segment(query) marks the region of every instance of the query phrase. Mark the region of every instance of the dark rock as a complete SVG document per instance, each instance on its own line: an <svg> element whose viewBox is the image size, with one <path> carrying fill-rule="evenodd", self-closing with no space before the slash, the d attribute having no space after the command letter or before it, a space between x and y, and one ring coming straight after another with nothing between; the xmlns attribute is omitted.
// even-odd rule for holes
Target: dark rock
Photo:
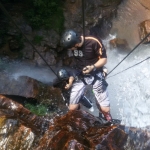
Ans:
<svg viewBox="0 0 150 150"><path fill-rule="evenodd" d="M23 24L22 24L20 28L21 28L22 32L26 35L26 34L30 34L31 35L32 34L32 30L31 26L30 26L25 23Z"/></svg>
<svg viewBox="0 0 150 150"><path fill-rule="evenodd" d="M29 44L25 42L24 41L24 46L22 50L21 51L23 56L22 57L26 59L33 60L34 56L34 52L33 47Z"/></svg>
<svg viewBox="0 0 150 150"><path fill-rule="evenodd" d="M116 150L133 149L137 149L144 148L145 150L149 149L149 131L147 130L140 129L122 126L120 125L105 125L101 122L94 116L84 111L79 110L75 111L69 111L66 115L54 118L53 121L48 120L43 117L39 117L35 115L21 105L15 102L6 96L0 95L0 137L1 141L0 146L7 147L11 149L21 148L34 150L63 149L68 149L89 150L93 149L98 150ZM4 141L7 139L7 142Z"/></svg>
<svg viewBox="0 0 150 150"><path fill-rule="evenodd" d="M17 40L13 39L12 38L9 42L9 47L11 51L14 51L19 49L20 47L20 46Z"/></svg>
<svg viewBox="0 0 150 150"><path fill-rule="evenodd" d="M23 97L37 99L39 102L44 101L42 102L48 105L51 105L51 103L55 102L55 104L60 105L58 104L62 102L61 92L59 89L55 88L51 87L53 86L46 85L36 80L29 77L23 76L18 77L20 78L14 79L16 78L11 78L5 74L1 73L0 80L1 84L0 89L0 93L4 95L12 95L21 96Z"/></svg>
<svg viewBox="0 0 150 150"><path fill-rule="evenodd" d="M124 39L120 39L117 38L110 40L110 46L114 49L115 48L119 50L120 51L128 51L132 50L130 49L128 44L126 40Z"/></svg>
<svg viewBox="0 0 150 150"><path fill-rule="evenodd" d="M88 35L89 30L94 27L98 25L101 30L101 34L100 34L103 38L108 35L108 33L111 27L111 19L116 16L117 10L117 6L120 4L121 0L111 1L102 1L92 0L94 1L87 0L85 3L85 27L86 32ZM82 33L83 29L82 24L83 19L82 8L82 1L76 0L75 3L70 3L70 0L66 0L64 9L65 23L65 28L69 29L72 28Z"/></svg>
<svg viewBox="0 0 150 150"><path fill-rule="evenodd" d="M95 149L99 143L100 144L108 149L116 150L120 150L123 148L123 144L126 140L127 135L122 131L119 129L117 129L117 126L104 126L101 122L97 123L98 121L94 116L89 114L89 113L82 111L70 111L64 116L55 120L54 124L56 125L49 128L50 129L43 137L40 141L41 144L36 150L53 148L51 149L67 149L69 148L82 150ZM118 142L115 140L119 138ZM116 134L119 137L115 137Z"/></svg>

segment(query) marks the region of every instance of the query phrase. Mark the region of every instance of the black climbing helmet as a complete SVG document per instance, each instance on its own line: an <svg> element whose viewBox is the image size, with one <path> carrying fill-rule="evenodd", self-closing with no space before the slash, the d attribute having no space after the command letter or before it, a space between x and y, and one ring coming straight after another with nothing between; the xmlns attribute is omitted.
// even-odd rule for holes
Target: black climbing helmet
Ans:
<svg viewBox="0 0 150 150"><path fill-rule="evenodd" d="M69 78L69 74L65 69L62 69L58 70L58 76L61 80L68 79Z"/></svg>
<svg viewBox="0 0 150 150"><path fill-rule="evenodd" d="M65 48L71 48L75 46L75 44L79 43L80 41L80 36L73 30L66 30L62 36L61 41L61 45Z"/></svg>

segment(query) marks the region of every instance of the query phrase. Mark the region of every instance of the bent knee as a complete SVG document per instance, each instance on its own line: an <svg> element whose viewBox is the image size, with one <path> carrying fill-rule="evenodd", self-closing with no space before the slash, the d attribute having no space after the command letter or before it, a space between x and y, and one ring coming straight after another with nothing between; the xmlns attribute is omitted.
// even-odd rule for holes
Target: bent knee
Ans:
<svg viewBox="0 0 150 150"><path fill-rule="evenodd" d="M102 106L100 108L102 112L106 113L110 112L110 107L106 107Z"/></svg>
<svg viewBox="0 0 150 150"><path fill-rule="evenodd" d="M79 104L70 104L69 106L69 110L78 110L79 106Z"/></svg>

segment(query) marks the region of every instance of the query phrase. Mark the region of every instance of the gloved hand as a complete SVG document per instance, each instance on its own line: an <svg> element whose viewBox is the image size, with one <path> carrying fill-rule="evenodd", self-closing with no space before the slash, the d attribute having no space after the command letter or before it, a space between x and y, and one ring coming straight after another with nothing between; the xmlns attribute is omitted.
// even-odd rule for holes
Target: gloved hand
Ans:
<svg viewBox="0 0 150 150"><path fill-rule="evenodd" d="M91 66L87 66L83 68L82 72L84 73L82 74L89 74L94 68L94 66L92 64Z"/></svg>

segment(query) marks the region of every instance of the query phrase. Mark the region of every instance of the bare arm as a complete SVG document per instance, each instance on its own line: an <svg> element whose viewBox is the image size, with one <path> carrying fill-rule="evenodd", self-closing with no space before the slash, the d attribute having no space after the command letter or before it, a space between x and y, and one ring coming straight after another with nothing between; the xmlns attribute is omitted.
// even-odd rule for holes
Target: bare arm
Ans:
<svg viewBox="0 0 150 150"><path fill-rule="evenodd" d="M92 66L87 66L84 68L83 69L83 73L86 74L90 73L94 68L95 67L97 69L103 66L107 63L107 58L100 58L96 63L91 65Z"/></svg>
<svg viewBox="0 0 150 150"><path fill-rule="evenodd" d="M96 68L99 68L103 66L107 63L107 58L101 58L94 64L92 65L92 66L94 70L94 66L93 65L95 65Z"/></svg>
<svg viewBox="0 0 150 150"><path fill-rule="evenodd" d="M74 79L73 75L72 77L71 75L69 78L68 84L66 84L65 89L67 89L67 90L72 86Z"/></svg>

